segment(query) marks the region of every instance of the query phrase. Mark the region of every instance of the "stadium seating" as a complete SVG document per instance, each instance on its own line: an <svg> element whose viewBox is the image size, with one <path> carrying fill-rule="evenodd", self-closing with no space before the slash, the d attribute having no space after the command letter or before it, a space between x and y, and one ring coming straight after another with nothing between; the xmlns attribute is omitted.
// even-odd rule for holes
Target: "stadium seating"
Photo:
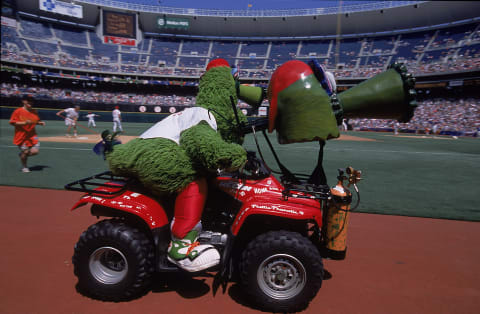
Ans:
<svg viewBox="0 0 480 314"><path fill-rule="evenodd" d="M241 44L240 58L241 57L266 57L269 44L268 42L262 41L256 42L250 41L246 41Z"/></svg>
<svg viewBox="0 0 480 314"><path fill-rule="evenodd" d="M207 60L206 58L196 57L180 57L179 60L178 67L185 68L197 68L201 69L205 68Z"/></svg>
<svg viewBox="0 0 480 314"><path fill-rule="evenodd" d="M267 69L274 69L287 61L295 59L297 52L299 44L297 41L289 42L281 41L283 42L272 42L271 47L270 56L267 65Z"/></svg>
<svg viewBox="0 0 480 314"><path fill-rule="evenodd" d="M9 27L1 27L2 44L2 48L6 48L10 45L12 48L15 47L13 50L17 49L17 51L27 51L27 49L23 41L17 34L16 29ZM13 47L11 46L14 45Z"/></svg>
<svg viewBox="0 0 480 314"><path fill-rule="evenodd" d="M298 57L307 57L309 58L326 57L328 56L329 48L332 42L332 40L313 40L311 41L302 41L301 46Z"/></svg>
<svg viewBox="0 0 480 314"><path fill-rule="evenodd" d="M462 26L451 27L444 29L440 29L437 33L433 42L432 43L432 47L451 47L457 45L461 41L467 38L474 31L467 25L460 25Z"/></svg>
<svg viewBox="0 0 480 314"><path fill-rule="evenodd" d="M55 37L59 39L64 45L69 43L74 45L83 47L88 48L87 35L85 30L77 29L60 25L55 25L52 29L55 35Z"/></svg>
<svg viewBox="0 0 480 314"><path fill-rule="evenodd" d="M93 50L92 51L92 56L95 60L104 62L109 63L118 63L118 54L117 54L119 47L114 45L104 44L93 32L89 32L90 41L92 45Z"/></svg>
<svg viewBox="0 0 480 314"><path fill-rule="evenodd" d="M296 59L307 61L314 58L335 72L337 78L348 77L368 77L380 72L389 64L396 61L407 63L409 69L415 73L430 73L434 71L462 71L478 67L480 36L480 23L476 23L391 35L351 38L338 40L332 39L292 40L286 41L263 40L255 41L235 41L176 39L146 36L137 47L118 46L104 43L93 30L20 18L17 29L2 25L2 60L47 65L73 67L78 69L128 73L189 76L199 77L210 59L219 57L227 59L230 64L240 66L242 77L249 78L268 79L275 68L289 60Z"/></svg>
<svg viewBox="0 0 480 314"><path fill-rule="evenodd" d="M210 45L210 41L202 40L184 40L182 43L182 48L181 53L182 55L203 56L208 56L209 49Z"/></svg>
<svg viewBox="0 0 480 314"><path fill-rule="evenodd" d="M210 56L213 58L223 58L227 60L230 64L234 64L235 62L235 58L237 57L237 53L239 48L239 43L237 42L227 42L213 41L212 48Z"/></svg>
<svg viewBox="0 0 480 314"><path fill-rule="evenodd" d="M40 38L45 40L52 39L53 35L51 30L49 24L42 22L30 20L22 19L19 21L21 26L20 31L21 35L28 38L38 39Z"/></svg>
<svg viewBox="0 0 480 314"><path fill-rule="evenodd" d="M152 44L149 61L149 66L156 66L160 65L168 67L175 67L176 63L176 59L178 51L179 51L180 41L176 40L172 40L156 38L152 38Z"/></svg>
<svg viewBox="0 0 480 314"><path fill-rule="evenodd" d="M336 45L340 45L338 47L339 55L337 67L348 68L355 68L357 64L359 58L360 50L362 46L362 42L356 39L352 39L348 40L342 40L336 43L335 48L335 54L337 50ZM331 58L329 63L333 63L333 64L337 63L335 58Z"/></svg>
<svg viewBox="0 0 480 314"><path fill-rule="evenodd" d="M76 59L83 60L88 60L89 56L89 50L87 49L74 46L61 46L62 51L66 53L72 57Z"/></svg>
<svg viewBox="0 0 480 314"><path fill-rule="evenodd" d="M121 59L121 63L124 65L138 65L139 63L139 59L140 55L135 53L121 53L120 55Z"/></svg>

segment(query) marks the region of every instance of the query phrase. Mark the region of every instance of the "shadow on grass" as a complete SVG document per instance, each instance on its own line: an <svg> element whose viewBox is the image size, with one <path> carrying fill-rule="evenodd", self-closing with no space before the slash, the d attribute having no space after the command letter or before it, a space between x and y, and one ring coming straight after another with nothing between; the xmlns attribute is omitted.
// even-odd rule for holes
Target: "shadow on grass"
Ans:
<svg viewBox="0 0 480 314"><path fill-rule="evenodd" d="M32 171L43 171L43 169L48 168L50 168L50 166L41 165L37 165L35 166L29 167L29 170Z"/></svg>

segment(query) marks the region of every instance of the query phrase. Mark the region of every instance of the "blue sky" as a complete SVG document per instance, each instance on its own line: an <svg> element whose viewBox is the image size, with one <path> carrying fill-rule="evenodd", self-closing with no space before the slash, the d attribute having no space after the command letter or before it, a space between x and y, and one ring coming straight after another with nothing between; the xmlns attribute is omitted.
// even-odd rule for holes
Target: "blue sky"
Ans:
<svg viewBox="0 0 480 314"><path fill-rule="evenodd" d="M287 9L310 8L314 8L338 6L340 1L310 0L236 0L232 1L226 0L119 0L121 1L145 4L151 4L171 7L190 8L221 9L231 9L240 10L251 9L255 10L270 9ZM348 5L365 3L370 2L376 2L374 1L343 1L343 5Z"/></svg>

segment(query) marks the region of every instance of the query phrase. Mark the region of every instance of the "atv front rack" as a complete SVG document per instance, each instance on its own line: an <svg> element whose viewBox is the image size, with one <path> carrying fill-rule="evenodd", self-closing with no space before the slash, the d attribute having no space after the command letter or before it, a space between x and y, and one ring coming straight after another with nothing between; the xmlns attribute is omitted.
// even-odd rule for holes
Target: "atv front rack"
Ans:
<svg viewBox="0 0 480 314"><path fill-rule="evenodd" d="M329 185L300 184L285 184L282 193L282 197L286 200L291 197L294 198L302 198L322 200L326 200L330 199L331 195Z"/></svg>
<svg viewBox="0 0 480 314"><path fill-rule="evenodd" d="M111 171L106 171L101 173L82 179L66 184L64 188L67 190L98 194L105 195L114 195L119 193L125 190L127 185L131 180L120 176L113 175Z"/></svg>

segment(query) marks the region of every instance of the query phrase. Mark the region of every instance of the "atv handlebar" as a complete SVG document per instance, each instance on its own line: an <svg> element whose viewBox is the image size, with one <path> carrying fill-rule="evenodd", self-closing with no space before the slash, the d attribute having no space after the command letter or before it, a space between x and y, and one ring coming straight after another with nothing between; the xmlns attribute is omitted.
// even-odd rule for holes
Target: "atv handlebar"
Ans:
<svg viewBox="0 0 480 314"><path fill-rule="evenodd" d="M244 135L246 134L253 133L254 129L256 131L262 131L268 129L268 119L266 118L258 118L260 119L255 119L247 124L243 124L240 129L242 134Z"/></svg>

